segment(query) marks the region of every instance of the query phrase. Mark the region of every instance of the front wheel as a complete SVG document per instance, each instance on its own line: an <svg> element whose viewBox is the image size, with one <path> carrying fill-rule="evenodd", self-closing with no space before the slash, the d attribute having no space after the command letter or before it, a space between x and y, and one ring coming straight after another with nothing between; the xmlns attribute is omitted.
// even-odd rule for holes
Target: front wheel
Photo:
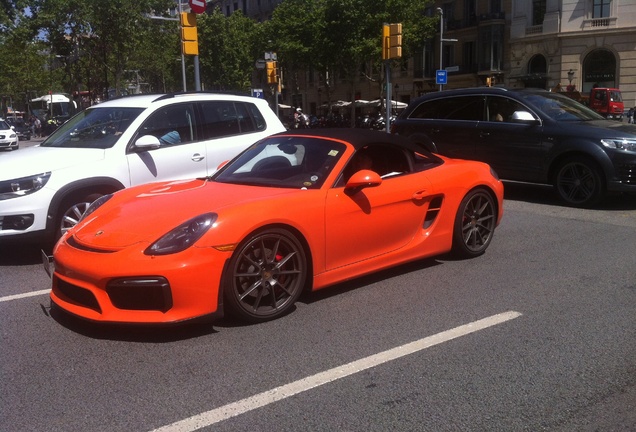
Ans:
<svg viewBox="0 0 636 432"><path fill-rule="evenodd" d="M231 313L238 318L250 322L260 322L278 318L289 311L302 292L308 272L304 250L297 238L284 229L269 229L257 233L250 237L239 246L232 257L223 279L225 299Z"/></svg>
<svg viewBox="0 0 636 432"><path fill-rule="evenodd" d="M577 207L590 207L598 203L601 199L603 195L604 189L601 173L594 162L584 157L574 157L565 161L558 169L555 182L555 187L561 199L569 205Z"/></svg>
<svg viewBox="0 0 636 432"><path fill-rule="evenodd" d="M64 233L74 227L79 221L90 205L97 199L103 195L99 194L89 194L91 195L72 197L65 200L60 208L58 215L55 236L55 240L59 239Z"/></svg>
<svg viewBox="0 0 636 432"><path fill-rule="evenodd" d="M453 247L452 251L455 256L464 258L477 256L483 254L491 242L497 222L497 212L494 197L487 191L481 188L473 190L466 195L460 205L455 220L453 234Z"/></svg>

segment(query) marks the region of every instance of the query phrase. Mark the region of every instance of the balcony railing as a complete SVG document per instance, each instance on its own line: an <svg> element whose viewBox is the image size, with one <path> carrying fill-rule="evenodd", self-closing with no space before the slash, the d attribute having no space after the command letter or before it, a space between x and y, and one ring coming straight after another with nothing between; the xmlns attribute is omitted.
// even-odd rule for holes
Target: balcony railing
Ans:
<svg viewBox="0 0 636 432"><path fill-rule="evenodd" d="M534 35L543 33L543 25L535 25L533 26L527 26L525 32L526 36Z"/></svg>
<svg viewBox="0 0 636 432"><path fill-rule="evenodd" d="M606 28L611 27L616 27L616 23L617 19L616 17L605 17L603 18L596 18L583 21L583 30L590 30Z"/></svg>

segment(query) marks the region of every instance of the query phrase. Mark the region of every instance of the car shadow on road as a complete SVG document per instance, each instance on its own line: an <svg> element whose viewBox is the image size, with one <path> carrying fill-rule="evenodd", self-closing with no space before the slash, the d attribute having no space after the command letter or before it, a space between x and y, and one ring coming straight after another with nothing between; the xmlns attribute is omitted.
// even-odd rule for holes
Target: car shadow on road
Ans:
<svg viewBox="0 0 636 432"><path fill-rule="evenodd" d="M562 201L552 186L508 181L504 181L504 199L509 200L562 207L571 207ZM617 194L610 194L602 201L590 210L636 210L636 194Z"/></svg>
<svg viewBox="0 0 636 432"><path fill-rule="evenodd" d="M211 322L190 322L171 325L112 324L90 322L71 315L52 304L49 308L42 306L44 313L48 315L59 324L71 331L93 339L132 342L155 343L167 343L196 338L217 333Z"/></svg>
<svg viewBox="0 0 636 432"><path fill-rule="evenodd" d="M355 290L399 276L409 273L427 269L442 264L442 260L449 257L445 255L432 258L427 258L404 264L344 282L313 292L303 293L298 302L308 305L328 298L346 293L350 291Z"/></svg>

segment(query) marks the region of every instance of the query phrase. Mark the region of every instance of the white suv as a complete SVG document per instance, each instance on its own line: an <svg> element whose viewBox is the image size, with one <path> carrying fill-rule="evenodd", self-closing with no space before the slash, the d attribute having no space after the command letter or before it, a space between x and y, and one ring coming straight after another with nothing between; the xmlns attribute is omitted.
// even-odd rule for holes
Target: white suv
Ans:
<svg viewBox="0 0 636 432"><path fill-rule="evenodd" d="M250 97L208 93L182 93L163 95L138 95L107 101L84 110L65 123L39 146L20 149L16 152L0 154L0 243L9 239L49 241L59 238L64 231L75 225L90 203L98 197L130 186L154 181L201 177L211 175L220 164L262 138L285 129L265 100Z"/></svg>

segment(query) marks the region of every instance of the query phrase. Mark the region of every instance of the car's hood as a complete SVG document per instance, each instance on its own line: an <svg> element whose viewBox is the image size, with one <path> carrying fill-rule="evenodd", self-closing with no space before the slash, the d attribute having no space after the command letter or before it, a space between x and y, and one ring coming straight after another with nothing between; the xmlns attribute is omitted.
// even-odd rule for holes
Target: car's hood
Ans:
<svg viewBox="0 0 636 432"><path fill-rule="evenodd" d="M139 186L120 191L100 209L76 227L73 233L76 240L87 247L116 250L141 242L146 243L155 241L168 232L190 219L205 213L219 212L230 206L236 206L257 200L267 200L279 195L299 193L297 189L290 189L255 187L218 183L200 179L192 180L156 183Z"/></svg>
<svg viewBox="0 0 636 432"><path fill-rule="evenodd" d="M18 178L66 168L70 166L89 163L95 161L100 160L104 158L104 150L100 149L54 148L47 147L28 147L0 155L0 181L5 180Z"/></svg>
<svg viewBox="0 0 636 432"><path fill-rule="evenodd" d="M601 129L606 131L604 134L607 138L628 137L632 137L636 138L636 125L624 123L623 122L608 120L595 120L591 121L578 122L582 126L600 130ZM607 131L611 131L614 134L612 136L608 136Z"/></svg>

